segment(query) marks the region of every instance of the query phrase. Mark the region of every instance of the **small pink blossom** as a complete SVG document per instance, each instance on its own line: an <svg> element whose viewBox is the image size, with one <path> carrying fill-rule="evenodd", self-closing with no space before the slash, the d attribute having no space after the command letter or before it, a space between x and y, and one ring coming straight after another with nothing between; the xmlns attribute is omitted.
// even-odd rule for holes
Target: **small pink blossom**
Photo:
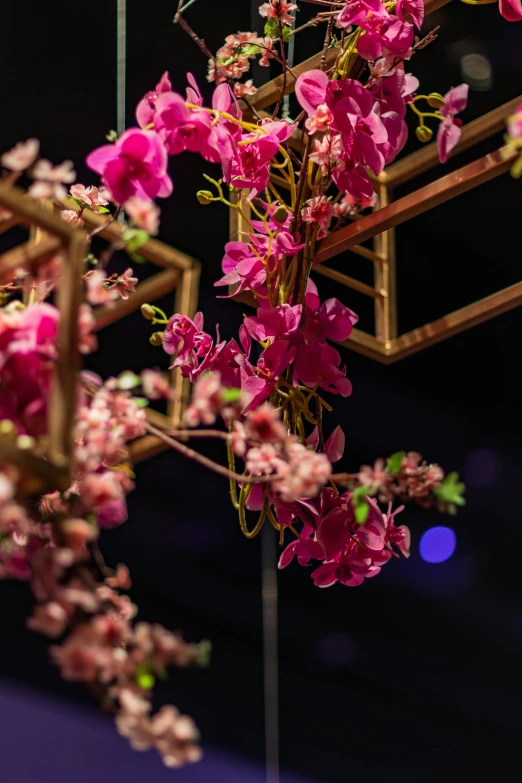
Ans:
<svg viewBox="0 0 522 783"><path fill-rule="evenodd" d="M72 161L67 160L57 166L53 166L48 160L42 159L35 164L30 175L36 180L30 187L28 193L35 198L51 198L60 201L66 198L67 192L62 183L70 184L75 180L76 174L72 167Z"/></svg>
<svg viewBox="0 0 522 783"><path fill-rule="evenodd" d="M305 202L304 206L301 212L301 216L304 222L309 223L317 224L320 229L318 235L319 239L325 236L329 228L333 215L333 208L326 196L317 196Z"/></svg>
<svg viewBox="0 0 522 783"><path fill-rule="evenodd" d="M75 210L61 210L60 215L61 219L69 223L74 226L81 227L84 225L84 221Z"/></svg>
<svg viewBox="0 0 522 783"><path fill-rule="evenodd" d="M195 427L201 424L210 425L214 424L223 404L223 395L221 381L221 377L219 373L210 372L200 376L194 385L191 403L185 411L183 417L186 424L190 427Z"/></svg>
<svg viewBox="0 0 522 783"><path fill-rule="evenodd" d="M141 381L143 392L147 398L151 400L164 399L171 399L173 395L173 391L170 386L167 378L164 373L148 369L141 372Z"/></svg>
<svg viewBox="0 0 522 783"><path fill-rule="evenodd" d="M79 340L79 351L84 355L90 354L97 349L98 343L95 331L96 322L91 307L86 303L81 303L79 310L78 320Z"/></svg>
<svg viewBox="0 0 522 783"><path fill-rule="evenodd" d="M340 135L327 134L321 139L314 139L315 151L309 156L312 161L318 164L321 168L321 173L325 176L329 175L331 169L335 166L343 148L342 141Z"/></svg>
<svg viewBox="0 0 522 783"><path fill-rule="evenodd" d="M75 184L70 189L70 195L90 208L97 213L100 206L107 206L109 202L103 195L102 189L94 186L89 186L87 187L81 184Z"/></svg>
<svg viewBox="0 0 522 783"><path fill-rule="evenodd" d="M100 269L95 269L86 275L86 282L87 288L86 297L88 302L92 305L106 305L112 302L117 298L118 294L117 290L108 287L105 273Z"/></svg>
<svg viewBox="0 0 522 783"><path fill-rule="evenodd" d="M126 212L136 226L146 231L149 235L154 236L158 234L159 228L160 208L152 201L146 201L134 196L127 200L124 206Z"/></svg>
<svg viewBox="0 0 522 783"><path fill-rule="evenodd" d="M69 618L67 613L61 604L56 601L51 601L37 605L34 609L33 614L27 621L26 625L30 630L41 633L51 638L57 638L65 631Z"/></svg>
<svg viewBox="0 0 522 783"><path fill-rule="evenodd" d="M245 432L248 438L257 442L266 443L283 442L287 436L287 432L282 422L278 413L272 405L267 403L254 409L247 414L244 426Z"/></svg>
<svg viewBox="0 0 522 783"><path fill-rule="evenodd" d="M291 16L290 12L295 11L298 7L296 3L289 2L285 2L285 0L269 0L259 7L259 12L261 16L270 19L272 18L280 20L282 25L292 25L295 20L295 17Z"/></svg>
<svg viewBox="0 0 522 783"><path fill-rule="evenodd" d="M257 92L257 87L254 86L252 78L244 82L236 82L234 85L234 93L236 97L240 97L253 95Z"/></svg>
<svg viewBox="0 0 522 783"><path fill-rule="evenodd" d="M120 500L123 495L121 485L115 472L108 470L101 473L94 473L88 474L82 478L79 485L79 489L81 500L87 508L96 508L111 500Z"/></svg>
<svg viewBox="0 0 522 783"><path fill-rule="evenodd" d="M268 475L273 472L279 460L278 455L273 445L266 443L258 447L250 448L246 455L246 470L250 473L254 475L264 474Z"/></svg>
<svg viewBox="0 0 522 783"><path fill-rule="evenodd" d="M134 293L136 285L138 282L138 278L133 275L133 270L129 266L124 273L118 276L112 286L113 289L117 290L123 300L128 299L129 293Z"/></svg>
<svg viewBox="0 0 522 783"><path fill-rule="evenodd" d="M334 121L334 116L327 104L325 103L319 105L315 113L308 118L305 122L305 126L311 136L312 135L317 132L324 132L329 131Z"/></svg>
<svg viewBox="0 0 522 783"><path fill-rule="evenodd" d="M4 153L0 158L0 162L4 168L17 172L22 172L29 168L35 161L39 154L40 144L37 139L31 138L24 142L19 142L10 150Z"/></svg>

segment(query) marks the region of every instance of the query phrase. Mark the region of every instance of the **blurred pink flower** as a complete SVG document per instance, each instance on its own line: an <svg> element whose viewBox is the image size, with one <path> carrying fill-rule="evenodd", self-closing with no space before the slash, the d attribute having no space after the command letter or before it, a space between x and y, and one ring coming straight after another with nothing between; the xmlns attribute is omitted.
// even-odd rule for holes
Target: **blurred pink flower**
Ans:
<svg viewBox="0 0 522 783"><path fill-rule="evenodd" d="M461 112L466 108L469 88L468 84L462 84L448 91L444 97L445 103L440 110L443 120L440 124L437 135L437 145L440 163L445 163L448 159L452 150L458 142L462 134L461 127L462 121L454 116Z"/></svg>
<svg viewBox="0 0 522 783"><path fill-rule="evenodd" d="M67 192L62 183L68 184L74 182L76 174L72 167L72 161L67 160L57 166L53 166L48 160L42 159L35 164L30 175L36 180L30 187L28 192L32 197L40 199L46 198L53 199L60 201L66 198Z"/></svg>
<svg viewBox="0 0 522 783"><path fill-rule="evenodd" d="M160 209L152 200L144 200L132 195L124 204L124 210L136 226L146 231L149 235L154 236L158 234L159 228Z"/></svg>
<svg viewBox="0 0 522 783"><path fill-rule="evenodd" d="M24 142L19 142L10 150L2 154L0 161L3 167L15 172L20 172L24 171L34 163L39 154L40 144L37 139L31 138Z"/></svg>

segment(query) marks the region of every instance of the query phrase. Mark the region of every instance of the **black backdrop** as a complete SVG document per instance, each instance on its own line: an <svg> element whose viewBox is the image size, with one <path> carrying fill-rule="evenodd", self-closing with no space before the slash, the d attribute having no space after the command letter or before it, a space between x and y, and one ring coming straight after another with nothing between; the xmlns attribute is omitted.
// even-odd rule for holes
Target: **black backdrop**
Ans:
<svg viewBox="0 0 522 783"><path fill-rule="evenodd" d="M521 685L522 607L518 559L521 542L518 486L521 460L518 374L520 311L514 311L387 369L346 350L344 358L355 390L350 400L333 399L347 435L347 469L402 448L412 448L469 478L468 505L452 523L458 535L457 554L443 565L426 565L417 554L421 532L439 521L437 514L410 509L403 515L413 532L413 558L388 565L381 576L357 588L315 589L306 570L295 566L280 574L281 694L282 764L327 780L484 781L495 771L500 779L518 781ZM135 577L132 594L145 616L183 630L189 638L210 637L215 648L209 671L175 674L158 694L195 715L207 742L262 757L263 740L260 575L260 545L242 539L223 481L168 453L137 467L137 488L130 499L130 520L120 529L103 534L102 547L109 562L126 561ZM81 183L96 181L81 162L115 124L115 2L83 7L58 0L50 3L3 3L1 150L30 135L42 139L43 154L53 161L74 159ZM400 328L404 331L519 279L519 185L504 176L398 230ZM411 63L424 92L445 90L461 81L459 61L462 54L477 51L487 56L493 68L493 90L471 93L465 122L518 95L522 51L519 28L500 19L496 6L474 8L453 3L428 19L427 29L441 23L440 40ZM219 274L228 217L219 206L199 207L194 196L209 165L187 154L171 161L176 194L163 208L161 238L201 260L203 271L200 301L210 332L217 320L223 336L234 336L243 308L229 301L216 302L212 284ZM168 68L175 88L183 91L187 70L204 86L206 65L199 50L172 23L175 0L158 0L150 5L128 2L128 124L132 124L132 107ZM25 584L1 584L0 672L79 699L88 699L82 688L63 683L47 659L45 641L22 628L31 601ZM164 364L164 358L147 344L148 326L138 315L106 330L103 347L89 365L102 373ZM186 15L214 51L230 31L250 29L250 2L199 0ZM310 55L320 40L313 31L296 47L298 60ZM447 164L447 171L498 144L499 137ZM357 311L360 302L349 292L335 293Z"/></svg>

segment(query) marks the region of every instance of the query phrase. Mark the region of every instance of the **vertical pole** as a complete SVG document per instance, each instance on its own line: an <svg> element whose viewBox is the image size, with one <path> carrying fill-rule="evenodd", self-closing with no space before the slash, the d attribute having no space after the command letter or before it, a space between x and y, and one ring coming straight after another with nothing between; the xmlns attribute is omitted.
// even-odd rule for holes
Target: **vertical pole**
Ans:
<svg viewBox="0 0 522 783"><path fill-rule="evenodd" d="M116 129L119 136L125 130L126 124L126 120L125 116L126 112L126 0L117 0L117 71L116 75L117 79Z"/></svg>
<svg viewBox="0 0 522 783"><path fill-rule="evenodd" d="M279 706L278 683L278 596L277 573L277 543L273 528L266 523L262 531L262 592L263 614L263 648L264 670L265 734L266 783L279 783Z"/></svg>
<svg viewBox="0 0 522 783"><path fill-rule="evenodd" d="M392 342L397 336L396 270L395 259L395 229L391 228L374 237L374 252L380 256L382 263L374 263L374 288L380 291L384 291L386 295L375 300L375 336L384 346L385 353L391 352ZM390 198L387 186L379 183L378 190L378 198L375 210L381 209L389 205Z"/></svg>
<svg viewBox="0 0 522 783"><path fill-rule="evenodd" d="M272 526L266 523L261 533L261 575L263 630L264 709L266 783L279 783L279 711L278 680L278 596L277 573L277 541ZM264 20L259 13L260 0L250 0L251 18L250 30L263 34ZM257 87L265 80L263 70L254 59L252 65L252 76ZM241 217L237 212L232 219L231 231L236 233L245 227ZM246 207L246 199L242 199L242 208Z"/></svg>

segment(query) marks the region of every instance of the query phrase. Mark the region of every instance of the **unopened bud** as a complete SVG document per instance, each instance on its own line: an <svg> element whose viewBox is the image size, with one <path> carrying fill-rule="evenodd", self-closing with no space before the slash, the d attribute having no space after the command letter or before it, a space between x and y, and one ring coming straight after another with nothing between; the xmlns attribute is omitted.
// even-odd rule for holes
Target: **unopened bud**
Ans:
<svg viewBox="0 0 522 783"><path fill-rule="evenodd" d="M151 345L156 346L156 347L162 345L164 332L159 331L154 333L153 333L149 339Z"/></svg>
<svg viewBox="0 0 522 783"><path fill-rule="evenodd" d="M288 212L285 206L279 205L273 214L273 219L278 223L283 224L288 216Z"/></svg>
<svg viewBox="0 0 522 783"><path fill-rule="evenodd" d="M428 96L427 101L430 107L434 108L438 108L442 107L445 103L444 97L439 93L432 92Z"/></svg>
<svg viewBox="0 0 522 783"><path fill-rule="evenodd" d="M153 320L155 316L155 312L153 307L149 304L146 303L141 306L141 312L144 318L148 320Z"/></svg>
<svg viewBox="0 0 522 783"><path fill-rule="evenodd" d="M213 199L213 194L209 191L205 190L201 190L197 192L197 198L200 204L207 205L211 203Z"/></svg>
<svg viewBox="0 0 522 783"><path fill-rule="evenodd" d="M430 141L433 135L433 131L427 126L423 125L417 127L415 132L417 137L419 141L425 143Z"/></svg>

